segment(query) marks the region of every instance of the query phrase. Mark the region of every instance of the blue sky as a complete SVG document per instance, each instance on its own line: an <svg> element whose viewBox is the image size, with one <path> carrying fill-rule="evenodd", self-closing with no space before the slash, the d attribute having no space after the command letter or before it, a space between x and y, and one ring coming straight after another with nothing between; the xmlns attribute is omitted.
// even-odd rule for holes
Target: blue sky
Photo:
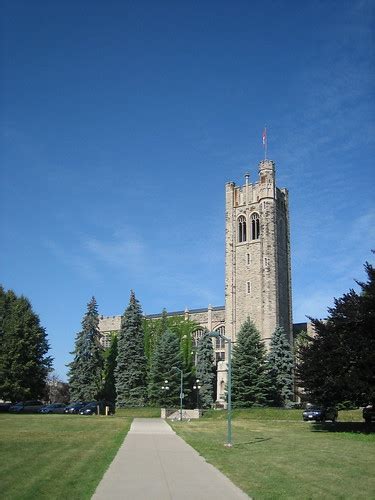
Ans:
<svg viewBox="0 0 375 500"><path fill-rule="evenodd" d="M374 92L374 3L370 1L210 1L194 2L156 1L2 1L1 166L0 183L1 239L1 284L27 296L47 330L57 371L64 378L76 335L89 298L95 294L102 315L122 314L133 287L146 313L224 304L224 185L229 179L241 184L246 170L256 180L257 166L263 155L261 136L264 124L268 127L269 157L276 162L278 185L290 190L294 322L305 321L305 315L324 317L328 305L364 277L363 262L375 260L369 250L375 247L374 152L375 123Z"/></svg>

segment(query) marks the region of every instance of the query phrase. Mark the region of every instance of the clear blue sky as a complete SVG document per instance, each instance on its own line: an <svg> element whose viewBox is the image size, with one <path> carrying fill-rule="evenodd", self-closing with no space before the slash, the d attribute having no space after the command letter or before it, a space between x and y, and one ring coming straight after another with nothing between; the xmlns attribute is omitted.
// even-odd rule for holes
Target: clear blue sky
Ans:
<svg viewBox="0 0 375 500"><path fill-rule="evenodd" d="M374 155L375 119L374 96L374 1L204 1L198 2L154 1L2 1L1 165L0 190L1 227L1 284L27 296L47 330L57 371L64 378L76 335L89 298L95 294L102 315L122 314L133 287L146 313L224 304L224 182L243 183L243 175L248 169L254 181L263 152L261 141L262 127L268 125L270 158L276 162L278 185L290 190L294 322L305 321L305 315L322 317L333 300L355 285L353 278L364 279L363 262L375 260L370 251L375 245Z"/></svg>

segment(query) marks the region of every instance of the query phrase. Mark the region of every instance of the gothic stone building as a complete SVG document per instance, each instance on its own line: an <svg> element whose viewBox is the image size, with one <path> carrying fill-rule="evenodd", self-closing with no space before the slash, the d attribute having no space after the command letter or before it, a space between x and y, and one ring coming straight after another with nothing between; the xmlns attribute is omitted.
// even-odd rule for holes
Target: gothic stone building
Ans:
<svg viewBox="0 0 375 500"><path fill-rule="evenodd" d="M205 330L218 331L234 341L241 326L249 316L254 322L267 345L276 326L282 326L292 342L291 276L288 195L288 190L276 186L274 161L264 160L259 163L257 180L251 184L249 174L245 174L245 185L237 187L233 181L226 184L225 227L225 306L213 307L209 304L208 308L173 312L168 315L179 315L198 323L199 327L194 334L195 343ZM226 379L225 346L220 338L213 339L218 369L218 400L223 399ZM101 317L99 326L102 333L103 345L107 342L109 332L119 330L121 316ZM151 315L147 318L157 318L161 315Z"/></svg>

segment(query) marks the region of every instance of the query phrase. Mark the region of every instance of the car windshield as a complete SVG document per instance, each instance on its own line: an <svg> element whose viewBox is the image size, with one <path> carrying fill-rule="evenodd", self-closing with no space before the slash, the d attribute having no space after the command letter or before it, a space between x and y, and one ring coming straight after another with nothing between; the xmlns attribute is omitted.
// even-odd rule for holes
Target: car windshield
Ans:
<svg viewBox="0 0 375 500"><path fill-rule="evenodd" d="M307 410L309 411L321 411L322 409L322 407L312 407Z"/></svg>

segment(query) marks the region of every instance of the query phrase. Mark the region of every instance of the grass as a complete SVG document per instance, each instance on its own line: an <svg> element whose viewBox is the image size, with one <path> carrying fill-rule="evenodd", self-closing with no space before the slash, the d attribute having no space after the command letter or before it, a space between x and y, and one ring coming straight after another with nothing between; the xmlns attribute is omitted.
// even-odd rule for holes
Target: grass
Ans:
<svg viewBox="0 0 375 500"><path fill-rule="evenodd" d="M0 479L2 500L28 499L33 498L44 499L71 498L75 500L89 499L120 446L130 426L131 418L123 417L107 417L68 415L20 415L0 414L0 440L1 458Z"/></svg>
<svg viewBox="0 0 375 500"><path fill-rule="evenodd" d="M223 446L226 439L226 411L208 411L202 419L189 422L176 422L172 424L177 433L199 452L209 462L217 467L250 496L255 499L362 499L374 498L375 484L373 471L375 435L363 422L359 410L339 412L339 423L314 424L301 421L301 410L269 409L236 410L233 413L233 448L227 448Z"/></svg>
<svg viewBox="0 0 375 500"><path fill-rule="evenodd" d="M116 409L116 416L119 416L133 418L160 418L161 412L160 407L142 407L138 408L134 407L135 408L128 408Z"/></svg>

